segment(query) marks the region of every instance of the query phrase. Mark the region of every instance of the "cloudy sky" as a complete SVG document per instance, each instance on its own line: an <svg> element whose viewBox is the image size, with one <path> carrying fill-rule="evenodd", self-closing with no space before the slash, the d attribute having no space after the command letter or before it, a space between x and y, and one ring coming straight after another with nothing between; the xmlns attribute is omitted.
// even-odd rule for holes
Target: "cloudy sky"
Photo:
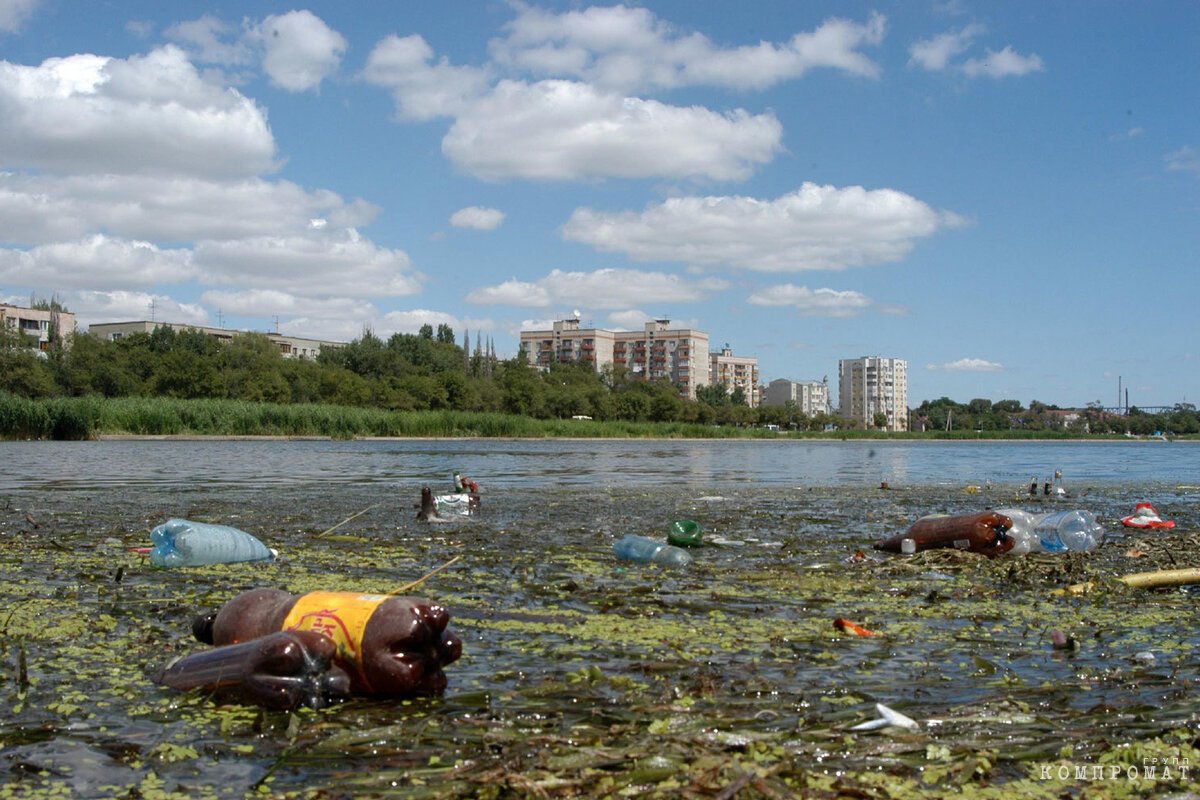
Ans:
<svg viewBox="0 0 1200 800"><path fill-rule="evenodd" d="M837 359L872 355L905 358L910 365L910 404L941 396L1116 405L1119 375L1134 404L1200 403L1200 88L1200 10L1187 2L807 2L590 4L483 1L456 3L253 3L0 0L0 301L58 296L87 323L153 318L349 341L368 328L383 337L441 323L493 338L501 355L515 353L519 331L578 313L585 324L625 330L662 317L709 332L711 347L759 357L762 379L836 379Z"/></svg>

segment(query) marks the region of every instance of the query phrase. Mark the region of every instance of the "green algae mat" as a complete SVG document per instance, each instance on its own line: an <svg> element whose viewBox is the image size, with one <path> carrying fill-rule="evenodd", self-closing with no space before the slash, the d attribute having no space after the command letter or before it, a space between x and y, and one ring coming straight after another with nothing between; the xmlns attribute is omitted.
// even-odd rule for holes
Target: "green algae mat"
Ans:
<svg viewBox="0 0 1200 800"><path fill-rule="evenodd" d="M142 495L128 488L0 497L0 797L551 797L835 798L1184 796L1199 790L1196 602L1191 587L1134 591L1114 580L1120 573L1200 565L1200 492L1176 487L1119 487L1055 502L989 489L970 494L952 488L743 490L699 496L694 490L562 489L486 494L481 515L433 525L413 519L419 486L406 497L378 484L327 496L292 487ZM203 649L190 635L191 618L252 587L389 592L458 557L414 592L446 605L464 645L444 696L403 701L356 700L317 711L269 712L160 688L151 678L171 658ZM1095 512L1112 537L1097 553L988 559L949 551L902 556L875 554L869 544L927 513L955 513L1015 505L1037 511L1078 506ZM156 570L129 549L148 544L148 530L171 516L223 523L251 532L282 554L278 562ZM676 519L696 520L706 542L686 569L618 563L611 544L628 532L665 538ZM1146 498L1178 523L1170 533L1123 533L1118 520ZM915 720L917 727L855 728L878 717L877 703ZM1053 591L1086 580L1097 587L1083 597ZM832 624L840 617L876 634L862 637ZM318 535L365 508L364 513L323 537Z"/></svg>

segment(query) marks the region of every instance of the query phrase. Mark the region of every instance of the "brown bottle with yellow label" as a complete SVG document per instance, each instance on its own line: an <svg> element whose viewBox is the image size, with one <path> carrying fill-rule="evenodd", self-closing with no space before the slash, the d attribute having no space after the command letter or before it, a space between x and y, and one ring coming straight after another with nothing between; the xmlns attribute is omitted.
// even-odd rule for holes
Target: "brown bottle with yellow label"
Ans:
<svg viewBox="0 0 1200 800"><path fill-rule="evenodd" d="M435 694L443 691L448 683L442 668L461 656L461 640L446 628L451 617L443 607L423 598L344 592L314 592L298 595L275 589L255 589L238 595L217 611L195 619L192 630L198 641L221 646L245 641L279 631L314 631L329 637L338 647L334 662L348 673L354 694L400 696Z"/></svg>
<svg viewBox="0 0 1200 800"><path fill-rule="evenodd" d="M874 542L874 549L895 552L904 552L904 540L913 540L913 552L939 548L954 548L982 554L991 558L1012 550L1015 540L1006 534L1013 524L1010 518L993 510L971 514L923 517L915 521L905 533Z"/></svg>

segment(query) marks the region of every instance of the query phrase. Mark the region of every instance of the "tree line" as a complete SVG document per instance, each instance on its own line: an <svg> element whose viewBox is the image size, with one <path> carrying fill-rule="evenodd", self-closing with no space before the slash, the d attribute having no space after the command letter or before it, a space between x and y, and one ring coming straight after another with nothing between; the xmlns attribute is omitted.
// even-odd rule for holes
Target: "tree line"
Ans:
<svg viewBox="0 0 1200 800"><path fill-rule="evenodd" d="M805 415L795 405L748 407L739 389L731 393L717 384L698 388L696 401L681 399L679 387L665 380L647 381L621 365L606 364L599 372L582 363L553 364L546 372L530 366L521 355L504 361L495 357L494 348L477 342L473 352L465 336L460 347L450 326L425 326L416 334L397 333L384 340L368 331L343 347L325 347L316 358L286 358L265 334L243 333L224 343L196 330L177 331L167 326L109 341L85 333L72 336L68 347L59 336L45 354L33 353L18 332L0 331L0 391L31 399L92 396L226 399L280 403L319 403L397 411L450 410L516 414L541 419L568 419L579 415L603 421L674 422L740 426L777 425L782 430L847 430L859 427L858 422L824 414ZM1179 434L1200 432L1200 418L1193 407L1183 403L1169 414L1148 415L1131 408L1129 415L1110 415L1094 404L1073 415L1034 400L1026 409L1017 401L976 399L962 405L945 397L922 403L911 416L914 431L1062 431L1146 434L1163 431ZM887 419L873 421L881 428Z"/></svg>

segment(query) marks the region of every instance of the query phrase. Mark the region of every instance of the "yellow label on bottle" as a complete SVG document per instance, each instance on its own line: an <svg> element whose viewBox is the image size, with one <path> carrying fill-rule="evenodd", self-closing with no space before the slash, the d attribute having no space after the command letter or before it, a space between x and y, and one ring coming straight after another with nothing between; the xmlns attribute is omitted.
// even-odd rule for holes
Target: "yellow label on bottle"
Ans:
<svg viewBox="0 0 1200 800"><path fill-rule="evenodd" d="M306 630L321 633L333 640L337 646L339 659L352 663L362 672L362 640L367 623L377 607L388 598L384 595L364 594L349 592L324 592L318 591L302 595L293 606L283 623L283 630Z"/></svg>

